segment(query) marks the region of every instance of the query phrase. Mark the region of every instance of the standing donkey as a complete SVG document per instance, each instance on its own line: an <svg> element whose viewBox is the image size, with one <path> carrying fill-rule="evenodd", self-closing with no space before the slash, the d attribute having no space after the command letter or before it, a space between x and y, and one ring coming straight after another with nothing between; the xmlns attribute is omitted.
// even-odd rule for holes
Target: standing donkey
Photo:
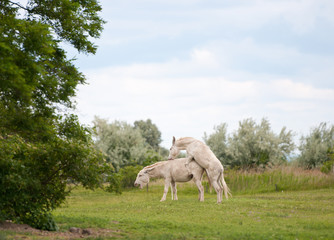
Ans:
<svg viewBox="0 0 334 240"><path fill-rule="evenodd" d="M200 141L190 137L186 137L175 140L175 137L173 137L172 147L170 149L168 160L172 160L179 154L180 150L186 150L188 155L186 166L194 159L200 166L206 170L209 180L214 188L217 194L217 203L222 203L222 194L224 190L225 197L228 198L228 195L231 195L230 191L224 179L223 173L224 169L221 163L214 154L209 147Z"/></svg>
<svg viewBox="0 0 334 240"><path fill-rule="evenodd" d="M181 158L179 159L175 159L175 161L161 161L145 167L139 172L135 181L134 185L143 188L144 184L147 184L151 178L165 178L165 184L163 198L159 201L165 201L168 190L170 185L172 185L172 200L174 191L174 200L178 200L176 186L176 182L189 182L192 178L198 188L199 192L199 200L204 202L204 189L201 183L204 169L195 162L190 159L186 158ZM188 169L184 166L190 161Z"/></svg>

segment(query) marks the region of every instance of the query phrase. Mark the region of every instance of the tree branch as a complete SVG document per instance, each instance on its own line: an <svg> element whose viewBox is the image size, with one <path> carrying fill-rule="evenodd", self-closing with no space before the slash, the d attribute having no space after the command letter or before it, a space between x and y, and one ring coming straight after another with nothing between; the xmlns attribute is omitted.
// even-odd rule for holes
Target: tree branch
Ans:
<svg viewBox="0 0 334 240"><path fill-rule="evenodd" d="M15 5L24 10L29 12L30 10L28 8L24 7L20 4L15 2L9 1L11 4Z"/></svg>

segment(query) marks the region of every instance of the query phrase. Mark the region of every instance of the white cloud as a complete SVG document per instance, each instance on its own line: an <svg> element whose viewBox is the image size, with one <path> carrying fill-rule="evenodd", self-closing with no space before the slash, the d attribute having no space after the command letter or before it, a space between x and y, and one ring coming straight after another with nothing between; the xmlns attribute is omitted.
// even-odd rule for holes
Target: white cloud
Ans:
<svg viewBox="0 0 334 240"><path fill-rule="evenodd" d="M258 119L266 116L280 128L286 125L298 128L315 121L319 119L314 113L322 117L322 121L334 117L333 113L321 114L322 110L327 109L322 105L331 105L334 101L334 89L322 89L302 82L298 82L291 78L280 79L270 75L269 81L263 81L263 76L247 74L241 75L229 73L225 75L224 71L218 71L224 64L217 59L217 54L205 48L191 50L188 60L181 61L176 59L163 63L152 63L134 64L127 66L118 66L91 70L88 75L90 85L81 87L78 96L78 104L79 115L84 122L89 123L95 114L103 118L123 120L132 123L136 120L151 118L153 122L157 124L163 134L164 146L168 146L168 141L173 135L182 136L193 136L200 139L204 132L210 132L214 125L226 122L232 127L236 129L238 121L251 117ZM211 71L217 72L212 76L206 73ZM295 120L304 122L296 125ZM299 119L305 116L309 119ZM238 81L234 77L238 75Z"/></svg>
<svg viewBox="0 0 334 240"><path fill-rule="evenodd" d="M267 107L273 109L287 113L296 112L314 111L315 108L316 110L317 105L314 103L301 102L291 101L279 101L275 102L267 104Z"/></svg>
<svg viewBox="0 0 334 240"><path fill-rule="evenodd" d="M326 101L331 102L329 101L334 101L334 89L325 89L315 88L314 86L300 82L293 82L292 80L288 79L284 79L282 80L277 80L272 82L271 84L273 89L275 89L277 93L278 94L282 97L290 99L313 100L313 101L320 100Z"/></svg>
<svg viewBox="0 0 334 240"><path fill-rule="evenodd" d="M108 33L104 33L104 37L100 44L123 44L129 42L155 38L161 36L173 38L177 36L191 34L201 34L213 33L217 34L221 31L236 32L254 30L280 22L286 24L285 27L290 29L297 34L303 34L308 33L314 29L318 21L326 21L334 23L334 2L330 0L282 0L230 1L225 4L215 3L203 3L203 1L190 1L174 1L170 3L164 3L159 0L159 4L150 1L141 3L141 7L136 7L135 3L128 1L123 1L120 3L106 1L102 1L103 6L107 7L105 11L109 13L105 18L110 19L105 27Z"/></svg>
<svg viewBox="0 0 334 240"><path fill-rule="evenodd" d="M218 63L216 58L214 54L208 50L204 49L194 49L192 53L191 54L191 58L194 63L201 66L212 67L217 67L218 65Z"/></svg>
<svg viewBox="0 0 334 240"><path fill-rule="evenodd" d="M134 1L125 0L120 2L101 1L103 6L110 5L106 12L108 23L101 39L98 43L101 47L99 51L108 53L102 65L106 66L112 61L108 67L87 69L82 70L88 77L90 85L81 87L78 96L78 109L80 118L86 123L90 122L95 114L103 118L125 120L132 124L135 120L151 118L161 131L165 142L163 146L168 146L172 136L190 136L201 138L204 132L210 132L215 125L225 122L229 124L229 130L237 128L240 120L251 117L259 120L265 116L271 121L276 130L284 126L297 131L304 131L322 121L332 121L334 114L331 107L334 105L333 66L334 59L330 42L332 28L324 29L329 25L334 24L334 2L330 0L265 0L243 1L234 0L226 1L192 1L188 0L170 1L144 1L139 8ZM118 57L122 60L117 66ZM288 35L279 36L281 32ZM323 51L317 52L318 47Z"/></svg>

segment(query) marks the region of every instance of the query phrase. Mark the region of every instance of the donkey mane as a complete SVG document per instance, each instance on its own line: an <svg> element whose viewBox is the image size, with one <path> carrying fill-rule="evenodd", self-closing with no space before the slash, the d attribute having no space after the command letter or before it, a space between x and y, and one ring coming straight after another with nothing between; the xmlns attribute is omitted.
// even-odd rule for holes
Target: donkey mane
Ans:
<svg viewBox="0 0 334 240"><path fill-rule="evenodd" d="M197 139L190 137L182 137L178 139L175 142L176 145L181 146L185 146L197 141L198 141Z"/></svg>
<svg viewBox="0 0 334 240"><path fill-rule="evenodd" d="M151 165L144 167L143 171L145 169L146 170L154 168L158 166L160 166L165 164L169 161L159 161L161 162L157 162Z"/></svg>
<svg viewBox="0 0 334 240"><path fill-rule="evenodd" d="M190 140L197 140L195 138L189 137L182 137L178 139L175 141L179 141Z"/></svg>

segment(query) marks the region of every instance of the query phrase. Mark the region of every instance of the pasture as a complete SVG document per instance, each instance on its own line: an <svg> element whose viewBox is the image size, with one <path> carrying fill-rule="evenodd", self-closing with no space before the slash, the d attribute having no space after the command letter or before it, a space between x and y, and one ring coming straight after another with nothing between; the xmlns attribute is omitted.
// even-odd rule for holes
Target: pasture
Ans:
<svg viewBox="0 0 334 240"><path fill-rule="evenodd" d="M59 226L61 231L67 231L71 227L98 229L110 229L109 235L93 236L97 239L237 239L334 239L334 191L333 176L302 174L294 174L290 176L288 172L277 174L237 174L229 172L226 178L234 194L232 198L223 200L222 204L216 204L216 192L205 193L205 203L197 200L198 195L196 186L192 183L178 184L179 201L172 201L169 192L166 202L160 202L163 191L163 182L157 181L149 184L149 188L128 190L119 195L108 193L101 190L91 191L79 187L74 190L63 206L53 212L55 219ZM292 186L299 183L304 186L303 190L289 189L288 182ZM24 237L29 239L49 239L30 235ZM278 182L280 178L282 182L277 185L285 190L277 189L273 181ZM10 240L13 233L8 232L7 236ZM246 190L246 185L252 190ZM234 183L229 182L233 179ZM92 235L88 238L93 239Z"/></svg>

